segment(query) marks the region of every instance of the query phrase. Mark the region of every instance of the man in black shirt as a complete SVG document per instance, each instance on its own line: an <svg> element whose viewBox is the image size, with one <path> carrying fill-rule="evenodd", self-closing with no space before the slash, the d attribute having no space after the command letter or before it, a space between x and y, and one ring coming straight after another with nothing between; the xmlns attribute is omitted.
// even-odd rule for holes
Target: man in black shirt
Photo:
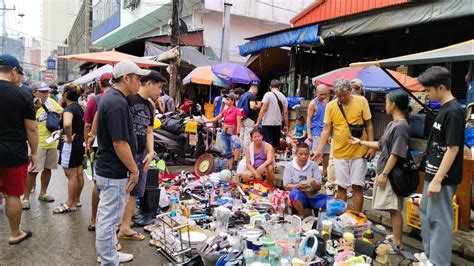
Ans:
<svg viewBox="0 0 474 266"><path fill-rule="evenodd" d="M114 66L112 73L115 87L110 89L101 99L97 113L97 131L98 149L96 157L96 173L95 178L99 193L100 200L97 213L96 234L96 249L102 265L117 265L121 262L133 260L133 254L117 253L115 235L123 213L128 195L137 184L139 172L134 159L137 148L137 144L128 102L126 97L137 93L140 86L140 77L150 74L150 71L141 69L134 63L130 61L123 61Z"/></svg>
<svg viewBox="0 0 474 266"><path fill-rule="evenodd" d="M4 54L0 56L0 92L2 96L0 98L0 192L4 194L6 199L6 203L5 212L9 222L10 228L9 245L18 244L32 236L32 231L25 229L20 229L20 225L22 208L20 197L24 192L28 168L32 168L36 167L36 158L38 142L38 132L32 95L21 90L17 85L21 83L21 78L23 71L17 59L10 55ZM29 157L28 155L27 140L31 150Z"/></svg>
<svg viewBox="0 0 474 266"><path fill-rule="evenodd" d="M452 241L454 227L452 199L462 178L464 132L464 112L462 108L453 96L450 87L451 74L445 67L433 66L420 75L418 79L425 89L427 97L433 101L439 101L442 106L435 119L428 141L425 160L425 179L423 193L420 208L420 213L422 228L422 235L425 254L418 255L421 261L426 260L435 265L451 265Z"/></svg>
<svg viewBox="0 0 474 266"><path fill-rule="evenodd" d="M247 92L246 92L241 96L237 106L239 108L243 111L245 119L242 120L240 132L240 139L242 147L246 147L251 144L251 139L250 134L253 130L258 116L257 111L261 106L257 101L256 96L258 92L258 85L252 84Z"/></svg>
<svg viewBox="0 0 474 266"><path fill-rule="evenodd" d="M129 95L128 98L133 125L137 140L137 153L135 160L138 167L139 173L138 183L130 193L121 222L120 229L117 235L119 239L144 240L145 236L133 230L130 226L131 222L136 206L136 198L144 195L148 169L150 164L154 157L154 143L153 132L154 114L155 110L153 103L157 100L161 93L162 88L166 80L159 72L152 70L150 74L141 78L141 86L137 95Z"/></svg>

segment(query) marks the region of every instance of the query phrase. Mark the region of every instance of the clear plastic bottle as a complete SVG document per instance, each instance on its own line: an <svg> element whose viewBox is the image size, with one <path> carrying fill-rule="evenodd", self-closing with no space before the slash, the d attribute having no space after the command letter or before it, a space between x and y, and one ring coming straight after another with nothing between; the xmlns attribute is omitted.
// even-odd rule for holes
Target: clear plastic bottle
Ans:
<svg viewBox="0 0 474 266"><path fill-rule="evenodd" d="M177 199L176 197L172 197L170 200L170 216L174 218L175 216L176 218L178 208L178 204Z"/></svg>

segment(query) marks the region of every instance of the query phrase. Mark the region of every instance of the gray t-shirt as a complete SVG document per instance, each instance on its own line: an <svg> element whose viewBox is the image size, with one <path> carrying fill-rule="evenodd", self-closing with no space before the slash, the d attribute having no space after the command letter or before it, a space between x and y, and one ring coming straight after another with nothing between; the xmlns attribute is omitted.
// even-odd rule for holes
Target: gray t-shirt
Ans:
<svg viewBox="0 0 474 266"><path fill-rule="evenodd" d="M399 157L405 158L407 157L409 141L409 135L410 127L407 121L404 118L403 120L393 121L388 124L385 129L384 133L379 141L379 144L382 151L377 163L377 174L382 173L391 153ZM385 150L390 148L389 153Z"/></svg>
<svg viewBox="0 0 474 266"><path fill-rule="evenodd" d="M168 95L164 94L166 95L161 96L162 101L164 102L165 108L165 112L174 112L175 110L175 106L174 99Z"/></svg>
<svg viewBox="0 0 474 266"><path fill-rule="evenodd" d="M316 181L321 182L321 176L319 168L317 164L310 160L306 164L303 168L299 167L297 163L295 158L285 166L283 178L283 184L285 185L290 184L294 184L299 183L308 179L312 179L313 177Z"/></svg>
<svg viewBox="0 0 474 266"><path fill-rule="evenodd" d="M282 126L283 123L282 118L283 110L280 110L277 98L275 95L276 94L281 102L284 108L288 106L288 102L286 98L281 92L277 91L274 93L270 91L270 92L265 93L265 94L262 100L262 103L268 103L268 108L262 121L262 125L267 126Z"/></svg>

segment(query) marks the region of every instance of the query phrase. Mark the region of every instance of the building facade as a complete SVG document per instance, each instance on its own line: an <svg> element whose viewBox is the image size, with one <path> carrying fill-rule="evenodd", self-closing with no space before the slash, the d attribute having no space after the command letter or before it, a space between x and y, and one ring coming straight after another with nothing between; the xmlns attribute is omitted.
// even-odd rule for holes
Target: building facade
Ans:
<svg viewBox="0 0 474 266"><path fill-rule="evenodd" d="M231 8L230 29L231 33L228 48L230 61L242 62L246 60L239 55L237 45L241 43L248 34L261 34L289 27L288 21L312 1L306 0L285 1L281 0L241 1L184 0L180 17L189 31L203 29L204 46L213 50L215 54L219 55L221 50L224 2L232 4ZM152 3L147 1L94 0L92 6L93 11L92 44L105 49L112 49L123 45L131 41L148 37L168 35L172 32L168 23L171 17L172 1L168 0L157 0Z"/></svg>

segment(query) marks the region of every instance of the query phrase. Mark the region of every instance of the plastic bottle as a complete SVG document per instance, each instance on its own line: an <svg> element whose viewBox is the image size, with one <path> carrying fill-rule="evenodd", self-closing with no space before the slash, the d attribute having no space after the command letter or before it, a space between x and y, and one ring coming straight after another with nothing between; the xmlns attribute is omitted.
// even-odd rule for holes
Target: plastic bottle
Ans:
<svg viewBox="0 0 474 266"><path fill-rule="evenodd" d="M471 116L469 120L468 120L466 124L465 135L465 142L471 147L471 151L473 152L474 155L474 114L471 114Z"/></svg>
<svg viewBox="0 0 474 266"><path fill-rule="evenodd" d="M172 197L170 200L170 216L174 218L175 217L176 217L178 206L177 199L176 197Z"/></svg>

